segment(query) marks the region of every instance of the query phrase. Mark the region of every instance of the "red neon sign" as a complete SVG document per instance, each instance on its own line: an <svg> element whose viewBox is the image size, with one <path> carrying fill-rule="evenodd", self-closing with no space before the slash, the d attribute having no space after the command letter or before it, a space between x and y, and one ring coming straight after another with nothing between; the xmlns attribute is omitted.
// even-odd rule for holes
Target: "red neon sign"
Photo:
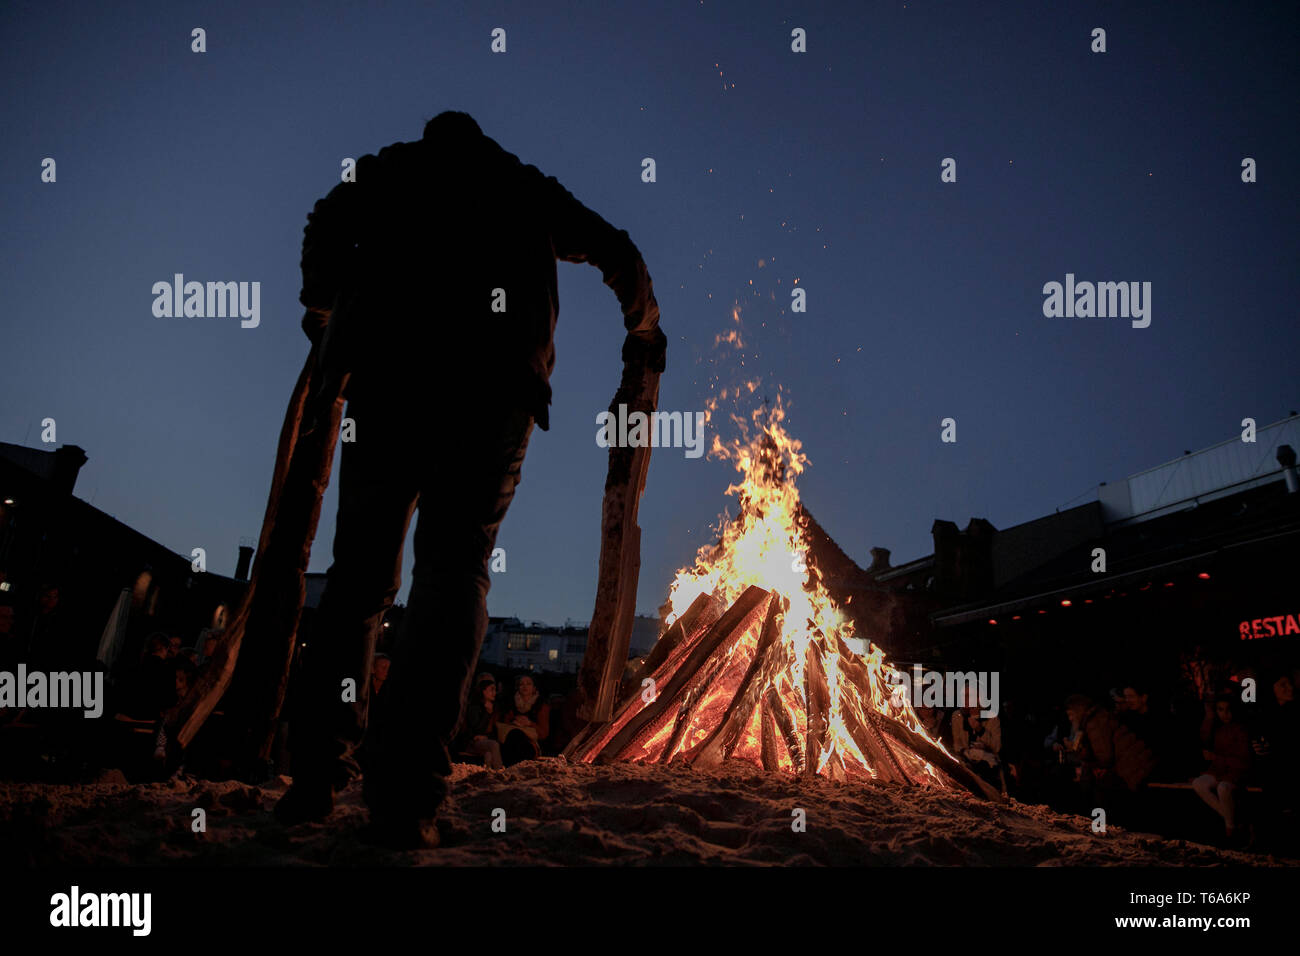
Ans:
<svg viewBox="0 0 1300 956"><path fill-rule="evenodd" d="M1243 621L1239 625L1239 637L1243 640L1249 640L1270 637L1300 634L1300 622L1295 614L1289 614Z"/></svg>

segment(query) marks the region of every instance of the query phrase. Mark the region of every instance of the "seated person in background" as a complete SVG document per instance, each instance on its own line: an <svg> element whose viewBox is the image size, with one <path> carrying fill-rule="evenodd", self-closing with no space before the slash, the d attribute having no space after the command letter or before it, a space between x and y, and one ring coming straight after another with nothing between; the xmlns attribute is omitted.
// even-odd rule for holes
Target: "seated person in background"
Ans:
<svg viewBox="0 0 1300 956"><path fill-rule="evenodd" d="M507 767L524 760L531 759L541 756L541 742L549 737L549 704L543 701L532 677L525 674L516 679L514 696L500 721L502 725L514 726L503 739L501 747L503 761Z"/></svg>
<svg viewBox="0 0 1300 956"><path fill-rule="evenodd" d="M1001 750L1001 724L996 716L980 717L980 706L968 706L954 710L952 722L954 750L975 772L995 786L1002 787L1000 754Z"/></svg>
<svg viewBox="0 0 1300 956"><path fill-rule="evenodd" d="M156 720L176 702L176 682L175 663L170 657L171 639L159 631L148 637L145 656L128 682L129 688L122 711L127 717L137 720Z"/></svg>
<svg viewBox="0 0 1300 956"><path fill-rule="evenodd" d="M391 659L387 654L377 653L373 657L371 683L372 701L381 694L388 677L391 667Z"/></svg>
<svg viewBox="0 0 1300 956"><path fill-rule="evenodd" d="M929 737L951 747L951 738L949 733L950 725L945 719L946 714L941 708L920 706L914 709L922 728Z"/></svg>
<svg viewBox="0 0 1300 956"><path fill-rule="evenodd" d="M195 673L195 667L185 658L181 656L173 659L174 671L173 679L174 693L174 702L179 703L187 696Z"/></svg>
<svg viewBox="0 0 1300 956"><path fill-rule="evenodd" d="M167 755L167 739L163 726L165 713L188 693L190 676L186 659L171 656L171 639L164 633L156 632L147 638L144 657L126 681L122 704L115 715L116 727L121 729L117 762L132 780L156 780L165 775Z"/></svg>
<svg viewBox="0 0 1300 956"><path fill-rule="evenodd" d="M1213 705L1206 703L1201 733L1203 757L1211 762L1206 772L1191 782L1198 795L1224 820L1225 834L1231 840L1235 834L1235 790L1241 785L1250 763L1250 748L1248 736L1243 725L1235 719L1233 695L1225 694L1219 696Z"/></svg>
<svg viewBox="0 0 1300 956"><path fill-rule="evenodd" d="M1116 795L1124 790L1135 791L1148 780L1155 764L1154 756L1140 739L1120 723L1114 715L1084 695L1072 695L1066 702L1066 711L1072 723L1080 728L1080 762L1075 776L1089 800Z"/></svg>
<svg viewBox="0 0 1300 956"><path fill-rule="evenodd" d="M1111 712L1118 716L1127 712L1128 708L1128 700L1123 692L1123 688L1117 687L1113 687L1107 692L1111 702Z"/></svg>
<svg viewBox="0 0 1300 956"><path fill-rule="evenodd" d="M23 659L25 652L25 644L20 638L15 623L15 611L7 597L0 595L0 669L12 669L19 660Z"/></svg>
<svg viewBox="0 0 1300 956"><path fill-rule="evenodd" d="M215 653L217 648L220 644L222 632L209 633L204 639L202 643L202 653L200 665L206 667Z"/></svg>
<svg viewBox="0 0 1300 956"><path fill-rule="evenodd" d="M1265 807L1275 830L1289 834L1292 839L1300 837L1300 826L1295 823L1300 794L1300 707L1295 700L1295 684L1290 674L1283 674L1273 683L1272 688L1277 707L1270 715L1252 748L1261 765Z"/></svg>
<svg viewBox="0 0 1300 956"><path fill-rule="evenodd" d="M1148 692L1145 683L1128 684L1124 689L1126 704L1125 710L1117 715L1119 721L1147 746L1155 758L1155 765L1151 779L1168 779L1170 771L1169 747L1170 727L1167 715L1158 711L1150 706Z"/></svg>
<svg viewBox="0 0 1300 956"><path fill-rule="evenodd" d="M172 703L164 709L164 715L187 697L197 670L183 655L183 653L167 659L172 668L173 692ZM179 753L168 750L168 738L165 731L165 722L161 717L156 727L154 758L155 762L166 765L163 769L174 770L179 766Z"/></svg>
<svg viewBox="0 0 1300 956"><path fill-rule="evenodd" d="M495 712L495 701L497 690L495 678L489 672L481 672L476 679L474 688L470 695L460 733L461 751L483 756L485 766L490 769L503 769L500 745L496 737L497 727Z"/></svg>

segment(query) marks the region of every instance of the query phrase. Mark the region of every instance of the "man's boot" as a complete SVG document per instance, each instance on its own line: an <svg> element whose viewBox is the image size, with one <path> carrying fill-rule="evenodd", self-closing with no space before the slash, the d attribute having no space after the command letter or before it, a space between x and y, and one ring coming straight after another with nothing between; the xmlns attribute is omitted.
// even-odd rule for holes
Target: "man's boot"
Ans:
<svg viewBox="0 0 1300 956"><path fill-rule="evenodd" d="M419 780L403 773L396 776L385 773L383 766L369 765L363 777L363 798L370 810L370 823L364 837L371 842L394 849L432 849L438 846L439 839L435 814L445 799L449 788L445 777L429 773Z"/></svg>
<svg viewBox="0 0 1300 956"><path fill-rule="evenodd" d="M326 781L302 780L295 781L274 807L273 814L282 825L289 826L309 822L322 822L330 816L334 808L334 788Z"/></svg>
<svg viewBox="0 0 1300 956"><path fill-rule="evenodd" d="M440 837L435 818L403 818L372 814L370 823L363 831L363 838L373 844L395 850L423 850L438 848L440 841Z"/></svg>

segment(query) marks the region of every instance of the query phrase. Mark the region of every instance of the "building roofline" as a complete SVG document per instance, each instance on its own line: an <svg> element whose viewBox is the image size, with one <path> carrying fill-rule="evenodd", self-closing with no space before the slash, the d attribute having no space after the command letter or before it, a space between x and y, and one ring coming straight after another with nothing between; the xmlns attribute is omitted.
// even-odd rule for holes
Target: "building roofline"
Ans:
<svg viewBox="0 0 1300 956"><path fill-rule="evenodd" d="M1227 551L1279 538L1300 535L1300 527L1283 531L1270 533L1152 565L1147 565L1129 570L1095 577L1082 582L1042 591L1037 591L991 603L977 602L929 615L931 622L940 627L953 626L1005 611L1022 609L1049 599L1064 598L1126 583L1138 578L1146 577L1156 571L1171 570L1210 558Z"/></svg>
<svg viewBox="0 0 1300 956"><path fill-rule="evenodd" d="M1157 465L1130 474L1119 480L1130 480L1151 473L1178 463L1190 457L1202 454L1217 448L1240 443L1242 439L1238 436L1198 449L1187 454L1181 455ZM1266 425L1257 427L1256 434L1294 420L1300 419L1300 415L1290 415Z"/></svg>

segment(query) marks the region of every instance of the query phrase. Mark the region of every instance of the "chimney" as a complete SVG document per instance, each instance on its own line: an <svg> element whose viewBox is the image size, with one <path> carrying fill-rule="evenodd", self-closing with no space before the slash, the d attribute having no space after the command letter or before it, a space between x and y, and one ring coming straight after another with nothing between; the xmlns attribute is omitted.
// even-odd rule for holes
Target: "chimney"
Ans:
<svg viewBox="0 0 1300 956"><path fill-rule="evenodd" d="M50 481L54 494L70 495L74 489L80 469L89 458L81 447L73 445L62 445L53 452L54 462Z"/></svg>
<svg viewBox="0 0 1300 956"><path fill-rule="evenodd" d="M993 541L998 529L985 519L972 517L963 533L965 541L963 568L964 587L971 596L981 595L991 590L995 579L993 560Z"/></svg>
<svg viewBox="0 0 1300 956"><path fill-rule="evenodd" d="M255 549L252 546L240 545L238 558L234 577L238 580L248 581L249 572Z"/></svg>
<svg viewBox="0 0 1300 956"><path fill-rule="evenodd" d="M946 594L952 587L956 577L957 561L957 540L959 531L955 523L937 518L932 525L932 534L934 550L933 561L934 584L936 591Z"/></svg>
<svg viewBox="0 0 1300 956"><path fill-rule="evenodd" d="M890 550L885 548L873 547L869 550L872 558L871 563L867 570L868 573L878 573L890 569Z"/></svg>
<svg viewBox="0 0 1300 956"><path fill-rule="evenodd" d="M1297 456L1295 451L1289 444L1282 444L1277 448L1276 459L1282 467L1288 493L1295 493L1300 490L1300 477L1297 473Z"/></svg>
<svg viewBox="0 0 1300 956"><path fill-rule="evenodd" d="M958 599L973 599L987 592L993 584L992 559L992 543L997 529L985 519L972 518L963 532L952 521L936 520L931 528L935 548L934 559L935 590L946 597Z"/></svg>

